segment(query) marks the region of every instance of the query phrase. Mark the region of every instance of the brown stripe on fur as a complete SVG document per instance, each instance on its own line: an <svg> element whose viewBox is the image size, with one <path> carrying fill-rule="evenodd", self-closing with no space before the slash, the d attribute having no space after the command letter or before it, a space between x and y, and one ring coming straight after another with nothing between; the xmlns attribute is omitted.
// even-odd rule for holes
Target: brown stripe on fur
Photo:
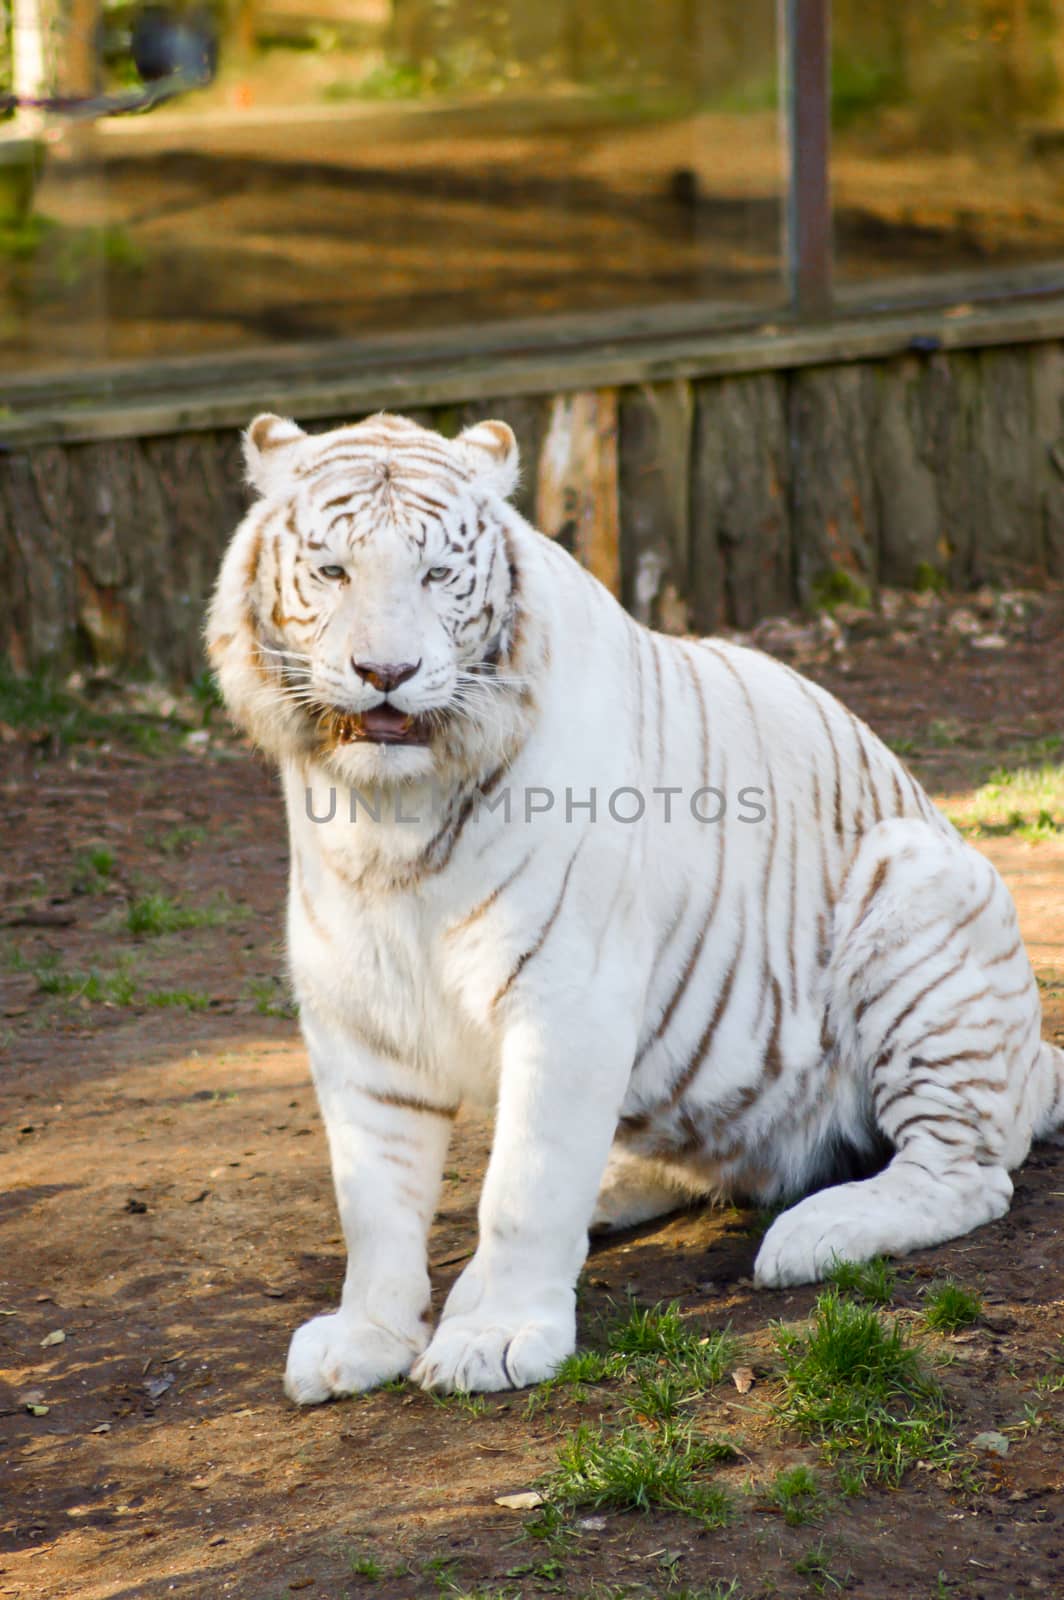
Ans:
<svg viewBox="0 0 1064 1600"><path fill-rule="evenodd" d="M1019 953L1023 946L1022 939L1018 937L1009 949L1001 954L993 958L982 963L983 966L989 968L1006 962L1010 960Z"/></svg>
<svg viewBox="0 0 1064 1600"><path fill-rule="evenodd" d="M929 1135L938 1139L943 1143L958 1147L969 1145L971 1139L954 1139L937 1132L937 1125L943 1123L960 1128L967 1128L968 1124L962 1118L946 1113L917 1113L907 1119L889 1135L892 1142L898 1142L905 1132L916 1125L923 1128Z"/></svg>
<svg viewBox="0 0 1064 1600"><path fill-rule="evenodd" d="M457 1117L458 1106L440 1106L418 1097L405 1095L395 1092L373 1090L360 1085L354 1085L358 1092L382 1104L400 1109L439 1116L452 1121Z"/></svg>
<svg viewBox="0 0 1064 1600"><path fill-rule="evenodd" d="M851 715L860 764L867 783L867 787L871 798L874 822L882 821L882 812L864 739L864 729L859 720Z"/></svg>
<svg viewBox="0 0 1064 1600"><path fill-rule="evenodd" d="M855 931L860 926L871 907L873 901L885 882L890 866L890 858L886 857L878 862L871 882L863 898L851 931Z"/></svg>
<svg viewBox="0 0 1064 1600"><path fill-rule="evenodd" d="M963 968L968 958L966 953L945 972L932 979L915 995L885 1032L880 1042L882 1048L886 1046L902 1024L922 1000L936 988L956 975Z"/></svg>
<svg viewBox="0 0 1064 1600"><path fill-rule="evenodd" d="M833 820L835 833L840 842L844 842L845 832L842 811L841 766L839 753L832 728L819 699L805 679L792 671L792 675L801 691L813 706L823 727L832 755L834 776L833 795L834 815Z"/></svg>
<svg viewBox="0 0 1064 1600"><path fill-rule="evenodd" d="M770 968L768 913L769 895L779 827L779 813L774 779L770 767L765 771L771 807L771 830L766 851L765 864L759 900L759 915L762 944L762 992L764 997Z"/></svg>
<svg viewBox="0 0 1064 1600"><path fill-rule="evenodd" d="M725 829L718 828L714 887L697 937L690 951L679 980L653 1032L636 1054L633 1070L639 1066L651 1048L662 1039L669 1027L697 966L710 928L714 920L723 891L725 852Z"/></svg>
<svg viewBox="0 0 1064 1600"><path fill-rule="evenodd" d="M256 529L245 566L244 589L249 592L257 583L263 546L263 534L261 529Z"/></svg>
<svg viewBox="0 0 1064 1600"><path fill-rule="evenodd" d="M770 980L771 984L773 1008L773 1019L762 1057L762 1075L771 1082L779 1079L783 1069L783 1062L780 1047L780 1038L783 1008L781 987L777 978L773 975Z"/></svg>
<svg viewBox="0 0 1064 1600"><path fill-rule="evenodd" d="M561 910L573 868L582 846L582 839L567 865L558 897L552 910L533 945L523 952L511 972L490 1002L489 1010L494 1011L500 1002L510 990L525 967L541 950Z"/></svg>
<svg viewBox="0 0 1064 1600"><path fill-rule="evenodd" d="M977 920L986 909L994 895L997 887L997 878L991 874L988 890L982 901L959 922L955 926L954 932L959 932Z"/></svg>
<svg viewBox="0 0 1064 1600"><path fill-rule="evenodd" d="M744 946L746 926L745 905L740 907L739 931L732 959L723 981L712 1013L691 1059L680 1075L669 1094L668 1103L673 1106L677 1105L691 1085L709 1050L718 1027L727 1009Z"/></svg>
<svg viewBox="0 0 1064 1600"><path fill-rule="evenodd" d="M998 1017L989 1017L977 1022L965 1021L966 1013L979 1001L990 995L992 991L988 985L975 994L967 998L958 1011L933 1028L929 1030L915 1043L918 1048L928 1039L953 1031L960 1026L967 1031L981 1031L989 1027L1000 1026Z"/></svg>
<svg viewBox="0 0 1064 1600"><path fill-rule="evenodd" d="M700 733L700 766L703 787L709 787L710 767L710 754L707 712L701 683L689 654L685 651L682 657L688 676L698 710Z"/></svg>
<svg viewBox="0 0 1064 1600"><path fill-rule="evenodd" d="M755 707L748 688L741 674L730 659L708 641L699 641L700 645L707 650L722 664L737 684L748 711L751 725L757 741L759 751L763 751L763 742Z"/></svg>
<svg viewBox="0 0 1064 1600"><path fill-rule="evenodd" d="M650 642L652 660L653 664L657 713L657 771L659 778L664 776L665 751L664 736L665 714L663 680L659 645L656 634L648 631L647 636Z"/></svg>
<svg viewBox="0 0 1064 1600"><path fill-rule="evenodd" d="M790 865L788 892L788 922L787 947L791 1009L797 1010L799 1000L797 934L797 820L795 808L792 804L791 811L790 849L789 857Z"/></svg>
<svg viewBox="0 0 1064 1600"><path fill-rule="evenodd" d="M533 848L527 854L500 884L462 919L446 929L444 937L453 937L465 931L483 916L498 900L503 893L514 883L531 861L535 853Z"/></svg>
<svg viewBox="0 0 1064 1600"><path fill-rule="evenodd" d="M854 1020L859 1023L868 1010L885 998L895 986L916 970L938 956L946 947L954 937L955 929L950 927L939 943L929 952L920 954L897 973L893 974L885 986L873 995L858 1002L854 1009Z"/></svg>

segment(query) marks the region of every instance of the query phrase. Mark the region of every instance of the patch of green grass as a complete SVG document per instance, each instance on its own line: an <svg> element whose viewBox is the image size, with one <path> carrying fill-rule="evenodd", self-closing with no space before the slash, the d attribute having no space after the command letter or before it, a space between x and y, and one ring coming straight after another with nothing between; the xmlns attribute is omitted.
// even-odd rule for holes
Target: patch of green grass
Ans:
<svg viewBox="0 0 1064 1600"><path fill-rule="evenodd" d="M154 892L132 901L126 912L125 925L128 931L137 936L156 937L178 931L207 926L216 926L229 920L234 915L234 908L226 901L219 899L211 907L187 907L161 892Z"/></svg>
<svg viewBox="0 0 1064 1600"><path fill-rule="evenodd" d="M321 92L322 98L328 102L346 102L354 100L387 101L417 99L439 87L431 81L415 66L399 62L385 62L376 67L360 79L341 78L325 85Z"/></svg>
<svg viewBox="0 0 1064 1600"><path fill-rule="evenodd" d="M768 1499L780 1508L788 1525L797 1526L816 1520L821 1510L821 1499L814 1474L806 1466L797 1466L792 1469L780 1472L768 1487Z"/></svg>
<svg viewBox="0 0 1064 1600"><path fill-rule="evenodd" d="M816 609L831 612L840 604L846 604L863 609L868 609L872 602L868 587L845 569L836 567L828 569L817 576L811 583L811 595Z"/></svg>
<svg viewBox="0 0 1064 1600"><path fill-rule="evenodd" d="M105 846L98 845L81 852L76 856L72 885L73 892L80 894L98 894L109 887L115 864L113 852Z"/></svg>
<svg viewBox="0 0 1064 1600"><path fill-rule="evenodd" d="M206 993L187 990L141 990L135 977L127 966L110 973L61 969L58 956L48 956L33 964L26 961L16 949L10 957L10 964L17 970L29 972L33 975L42 994L78 1001L83 999L92 1003L123 1007L139 1006L203 1010L209 1006L210 998Z"/></svg>
<svg viewBox="0 0 1064 1600"><path fill-rule="evenodd" d="M914 573L913 586L918 593L943 593L948 587L948 580L945 574L931 564L925 561L920 561L917 565Z"/></svg>
<svg viewBox="0 0 1064 1600"><path fill-rule="evenodd" d="M738 1344L728 1328L703 1335L681 1316L678 1303L648 1307L630 1306L627 1316L613 1325L607 1332L608 1350L618 1358L620 1370L633 1372L649 1363L658 1366L664 1364L698 1389L710 1388L722 1380L736 1359Z"/></svg>
<svg viewBox="0 0 1064 1600"><path fill-rule="evenodd" d="M354 1551L348 1551L347 1556L348 1568L352 1575L363 1578L370 1582L375 1583L380 1581L388 1574L385 1566L371 1554Z"/></svg>
<svg viewBox="0 0 1064 1600"><path fill-rule="evenodd" d="M525 1521L522 1528L522 1536L540 1542L556 1556L568 1550L576 1536L576 1531L561 1507L549 1501L545 1501Z"/></svg>
<svg viewBox="0 0 1064 1600"><path fill-rule="evenodd" d="M489 1408L488 1400L483 1393L476 1393L457 1389L450 1393L438 1393L431 1390L427 1391L429 1399L433 1404L447 1409L459 1411L473 1418L479 1418L486 1414Z"/></svg>
<svg viewBox="0 0 1064 1600"><path fill-rule="evenodd" d="M161 852L169 856L185 854L189 848L202 842L207 836L205 827L196 825L177 825L157 838L156 845Z"/></svg>
<svg viewBox="0 0 1064 1600"><path fill-rule="evenodd" d="M150 1007L159 1008L178 1008L193 1011L206 1010L210 1004L210 995L201 991L179 990L156 990L147 992L139 997L140 1001Z"/></svg>
<svg viewBox="0 0 1064 1600"><path fill-rule="evenodd" d="M687 1513L708 1526L721 1526L731 1518L731 1504L725 1492L708 1479L720 1456L720 1445L697 1434L690 1424L674 1424L654 1429L631 1423L618 1429L582 1425L560 1448L558 1462L546 1485L553 1502L568 1508L631 1510L672 1509Z"/></svg>
<svg viewBox="0 0 1064 1600"><path fill-rule="evenodd" d="M1060 1342L1058 1352L1055 1357L1053 1369L1036 1380L1035 1387L1039 1393L1044 1394L1064 1392L1064 1338Z"/></svg>
<svg viewBox="0 0 1064 1600"><path fill-rule="evenodd" d="M290 1019L298 1017L298 1005L287 996L285 988L276 978L265 980L251 980L248 985L248 989L255 1004L257 1012L263 1016Z"/></svg>
<svg viewBox="0 0 1064 1600"><path fill-rule="evenodd" d="M861 1299L872 1304L883 1305L889 1304L895 1286L896 1276L893 1268L884 1257L877 1257L865 1262L836 1261L827 1275L827 1280L843 1293L856 1295Z"/></svg>
<svg viewBox="0 0 1064 1600"><path fill-rule="evenodd" d="M53 744L61 749L81 743L130 745L146 754L156 754L178 748L183 729L164 718L152 719L136 716L102 712L43 672L26 675L16 674L4 659L0 657L0 721L27 732L38 742Z"/></svg>
<svg viewBox="0 0 1064 1600"><path fill-rule="evenodd" d="M586 1350L576 1352L564 1361L549 1381L553 1385L598 1384L618 1375L623 1365L612 1355L597 1351Z"/></svg>
<svg viewBox="0 0 1064 1600"><path fill-rule="evenodd" d="M1046 763L1038 767L1004 768L995 770L988 782L952 810L949 818L961 832L976 837L1017 835L1033 842L1064 833L1064 764Z"/></svg>
<svg viewBox="0 0 1064 1600"><path fill-rule="evenodd" d="M944 1466L954 1457L950 1414L941 1389L925 1368L920 1349L908 1341L900 1325L871 1308L844 1298L834 1288L818 1297L807 1331L777 1330L777 1347L783 1359L783 1391L774 1408L777 1421L818 1444L828 1462L843 1461L852 1480L898 1482L908 1468L918 1461Z"/></svg>
<svg viewBox="0 0 1064 1600"><path fill-rule="evenodd" d="M974 1325L983 1314L983 1301L977 1293L968 1290L951 1278L930 1286L924 1298L923 1315L928 1326L938 1332L953 1332Z"/></svg>
<svg viewBox="0 0 1064 1600"><path fill-rule="evenodd" d="M830 1588L841 1590L846 1586L850 1575L848 1571L842 1574L836 1574L832 1569L833 1555L825 1540L821 1540L809 1547L799 1559L795 1561L793 1569L798 1576L807 1578L814 1592L823 1595Z"/></svg>

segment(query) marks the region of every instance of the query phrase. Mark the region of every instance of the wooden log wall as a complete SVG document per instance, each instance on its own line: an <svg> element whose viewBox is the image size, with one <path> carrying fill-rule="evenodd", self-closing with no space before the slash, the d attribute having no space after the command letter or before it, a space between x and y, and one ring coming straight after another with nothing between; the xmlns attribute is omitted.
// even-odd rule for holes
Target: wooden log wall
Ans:
<svg viewBox="0 0 1064 1600"><path fill-rule="evenodd" d="M956 589L992 582L1032 585L1064 577L1064 344L1051 342L956 351L532 397L512 395L412 413L450 435L476 418L499 415L514 425L523 449L520 509L581 559L641 619L670 630L710 631L725 622L742 626L838 591L842 572L874 595L879 585L915 585L938 575ZM203 670L200 636L203 611L224 545L245 508L238 433L230 429L67 445L41 444L0 451L0 648L18 669L92 664L187 680Z"/></svg>

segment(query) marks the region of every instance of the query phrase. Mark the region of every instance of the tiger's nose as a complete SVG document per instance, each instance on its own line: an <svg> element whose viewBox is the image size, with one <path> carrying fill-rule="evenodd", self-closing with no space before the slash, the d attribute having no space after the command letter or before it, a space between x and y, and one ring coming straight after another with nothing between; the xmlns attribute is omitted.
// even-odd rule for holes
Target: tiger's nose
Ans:
<svg viewBox="0 0 1064 1600"><path fill-rule="evenodd" d="M388 694L413 677L420 668L421 658L416 663L379 663L352 659L352 665L357 675L376 689L383 693Z"/></svg>

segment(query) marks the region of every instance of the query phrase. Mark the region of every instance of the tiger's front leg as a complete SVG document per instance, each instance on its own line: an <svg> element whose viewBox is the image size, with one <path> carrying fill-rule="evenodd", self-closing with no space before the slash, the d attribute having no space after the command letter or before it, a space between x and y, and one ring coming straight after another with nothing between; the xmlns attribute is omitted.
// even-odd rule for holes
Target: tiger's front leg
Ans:
<svg viewBox="0 0 1064 1600"><path fill-rule="evenodd" d="M587 1233L635 1050L636 1026L611 995L606 1003L592 992L579 1010L575 1001L515 1018L505 1034L495 1136L479 1208L479 1241L475 1256L453 1287L434 1337L410 1374L428 1390L490 1391L523 1387L548 1378L575 1347L575 1283L587 1253Z"/></svg>
<svg viewBox="0 0 1064 1600"><path fill-rule="evenodd" d="M439 1096L430 1096L411 1070L318 1020L304 1003L302 1022L329 1144L333 1177L348 1256L340 1309L314 1318L297 1330L290 1344L284 1386L291 1400L306 1405L369 1389L407 1372L428 1341L430 1301L426 1239L438 1198L455 1108Z"/></svg>

